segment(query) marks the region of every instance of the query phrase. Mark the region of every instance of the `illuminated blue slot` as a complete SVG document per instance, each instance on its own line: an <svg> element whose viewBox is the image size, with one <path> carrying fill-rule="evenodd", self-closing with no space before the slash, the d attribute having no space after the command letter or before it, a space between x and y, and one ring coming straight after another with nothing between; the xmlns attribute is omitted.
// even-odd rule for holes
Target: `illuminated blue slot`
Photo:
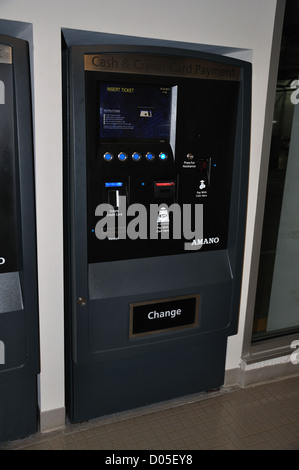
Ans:
<svg viewBox="0 0 299 470"><path fill-rule="evenodd" d="M106 188L110 188L121 187L123 186L123 183L121 182L106 182L105 185Z"/></svg>

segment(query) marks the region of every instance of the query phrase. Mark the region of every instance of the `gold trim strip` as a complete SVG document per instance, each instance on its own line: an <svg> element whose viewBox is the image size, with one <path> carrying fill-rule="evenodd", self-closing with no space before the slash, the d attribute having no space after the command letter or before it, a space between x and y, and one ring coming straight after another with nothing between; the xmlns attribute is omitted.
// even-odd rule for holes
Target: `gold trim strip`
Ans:
<svg viewBox="0 0 299 470"><path fill-rule="evenodd" d="M93 71L154 75L185 77L218 80L240 81L240 68L235 66L188 57L168 56L164 56L148 54L140 54L105 53L101 54L84 54L84 66L86 71Z"/></svg>
<svg viewBox="0 0 299 470"><path fill-rule="evenodd" d="M9 46L0 44L0 63L11 64L12 64L12 48Z"/></svg>

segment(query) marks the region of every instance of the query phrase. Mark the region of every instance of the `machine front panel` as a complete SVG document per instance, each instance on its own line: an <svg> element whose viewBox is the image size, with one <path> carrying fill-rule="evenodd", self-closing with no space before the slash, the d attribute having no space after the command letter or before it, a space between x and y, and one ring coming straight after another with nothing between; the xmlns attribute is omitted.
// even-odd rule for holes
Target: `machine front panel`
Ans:
<svg viewBox="0 0 299 470"><path fill-rule="evenodd" d="M184 253L196 250L217 250L226 248L230 206L237 109L239 93L239 71L236 67L229 77L221 75L205 75L187 74L188 70L196 71L197 62L184 66L184 58L176 58L177 69L186 71L177 77L142 73L130 75L122 69L108 73L88 66L85 72L86 96L87 167L88 205L88 259L89 263ZM159 70L172 66L171 58L161 57L156 65ZM118 64L130 59L132 64L142 63L139 58L118 58ZM95 65L105 59L92 56ZM113 64L116 60L108 56L105 63ZM92 59L86 54L85 59L88 65Z"/></svg>

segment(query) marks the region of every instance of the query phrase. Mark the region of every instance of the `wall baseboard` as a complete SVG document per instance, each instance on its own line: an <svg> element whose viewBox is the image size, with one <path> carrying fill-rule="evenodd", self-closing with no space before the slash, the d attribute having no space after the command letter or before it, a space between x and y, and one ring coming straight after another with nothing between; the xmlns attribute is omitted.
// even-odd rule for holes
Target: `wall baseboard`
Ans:
<svg viewBox="0 0 299 470"><path fill-rule="evenodd" d="M277 380L282 380L289 377L298 376L299 374L299 365L295 365L290 361L290 357L286 356L285 358L283 357L278 361L274 359L250 364L242 362L239 368L228 370L226 371L225 378L224 387L238 386L242 388Z"/></svg>
<svg viewBox="0 0 299 470"><path fill-rule="evenodd" d="M63 429L66 425L66 416L65 409L64 407L56 409L52 410L46 411L40 413L40 431L41 433L45 433L60 429Z"/></svg>

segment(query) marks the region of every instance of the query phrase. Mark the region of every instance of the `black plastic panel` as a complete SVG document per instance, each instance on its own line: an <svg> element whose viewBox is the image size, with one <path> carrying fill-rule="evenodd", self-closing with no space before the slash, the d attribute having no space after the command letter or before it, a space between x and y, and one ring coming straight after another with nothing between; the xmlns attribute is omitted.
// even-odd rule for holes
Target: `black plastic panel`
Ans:
<svg viewBox="0 0 299 470"><path fill-rule="evenodd" d="M130 76L126 74L114 74L113 86L107 85L108 75L104 72L88 71L86 75L86 107L88 202L88 258L90 263L182 253L186 252L185 243L193 243L193 249L202 240L202 251L226 249L230 205L239 82L233 81L186 78ZM163 117L156 98L150 108L151 92L156 96L159 90L175 95L173 107L173 140L154 137L151 130L162 123L167 128L167 119ZM183 204L189 205L193 218L195 204L203 204L203 227L201 236L185 239ZM169 213L170 222L167 228L169 240L161 240L161 231L157 228L157 241L151 236L154 220L150 218L149 207L154 204L167 209L161 213L166 217ZM132 240L128 227L135 217L127 214L128 206L138 203L147 209L146 229L139 228L139 238ZM97 206L107 203L114 207L104 220L115 223L116 229L109 232L104 240L100 239L97 232L103 219L95 214ZM167 210L174 203L178 205L181 220L179 224L182 236L177 241L174 229L173 212ZM121 208L115 207L113 196L116 192L125 199ZM141 157L139 161L131 157L136 153ZM101 88L108 90L101 99ZM160 154L165 154L168 158L160 159ZM195 232L194 224L189 230ZM153 123L145 126L144 121ZM121 185L113 188L113 183ZM145 97L147 89L149 97ZM145 91L140 92L142 86Z"/></svg>
<svg viewBox="0 0 299 470"><path fill-rule="evenodd" d="M0 63L0 79L4 85L4 101L0 105L0 222L0 273L7 272L18 271L21 264L19 249L19 240L17 235L18 231L18 215L19 205L17 187L18 169L16 165L15 130L14 101L13 78L13 68L12 64Z"/></svg>

